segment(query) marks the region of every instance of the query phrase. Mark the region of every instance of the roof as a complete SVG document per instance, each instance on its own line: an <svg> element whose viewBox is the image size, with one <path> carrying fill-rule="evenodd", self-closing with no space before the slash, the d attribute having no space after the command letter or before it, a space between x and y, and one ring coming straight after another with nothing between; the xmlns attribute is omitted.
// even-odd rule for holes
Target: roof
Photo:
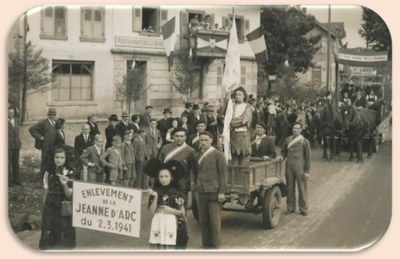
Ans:
<svg viewBox="0 0 400 259"><path fill-rule="evenodd" d="M326 30L330 29L330 32L334 34L335 34L335 36L341 40L342 39L346 37L346 33L344 27L344 22L331 22L329 27L329 23L320 23Z"/></svg>

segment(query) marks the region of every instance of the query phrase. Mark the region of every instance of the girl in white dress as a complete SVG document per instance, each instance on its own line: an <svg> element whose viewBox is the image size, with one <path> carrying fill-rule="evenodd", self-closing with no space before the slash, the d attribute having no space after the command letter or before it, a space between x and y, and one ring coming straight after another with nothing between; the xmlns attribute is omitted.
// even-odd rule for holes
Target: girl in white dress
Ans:
<svg viewBox="0 0 400 259"><path fill-rule="evenodd" d="M180 244L179 236L177 234L178 222L184 217L185 213L183 196L177 180L184 176L184 170L182 165L176 160L171 160L164 164L156 159L149 160L144 169L144 172L150 176L155 178L154 188L148 190L150 196L149 199L149 209L153 216L151 224L149 243L152 248L161 249L174 249L177 244Z"/></svg>

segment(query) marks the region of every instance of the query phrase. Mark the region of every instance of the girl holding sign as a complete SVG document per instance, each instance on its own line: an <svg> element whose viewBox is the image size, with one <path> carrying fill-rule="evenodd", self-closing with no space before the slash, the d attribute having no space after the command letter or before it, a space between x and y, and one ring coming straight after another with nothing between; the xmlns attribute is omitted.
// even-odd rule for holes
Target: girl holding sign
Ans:
<svg viewBox="0 0 400 259"><path fill-rule="evenodd" d="M178 180L183 177L185 173L183 165L179 162L175 160L171 160L164 164L156 159L150 159L145 167L143 171L151 177L155 178L154 189L149 189L149 209L153 215L150 232L150 237L149 242L152 247L158 249L185 249L188 240L186 224L183 194L182 193L179 185Z"/></svg>
<svg viewBox="0 0 400 259"><path fill-rule="evenodd" d="M75 174L67 165L69 165L69 155L64 148L57 148L50 152L50 157L48 161L51 161L44 175L43 183L46 192L42 215L42 228L39 246L41 250L56 249L71 249L75 247L75 230L72 226L72 207L70 201L72 197L72 182L68 179Z"/></svg>

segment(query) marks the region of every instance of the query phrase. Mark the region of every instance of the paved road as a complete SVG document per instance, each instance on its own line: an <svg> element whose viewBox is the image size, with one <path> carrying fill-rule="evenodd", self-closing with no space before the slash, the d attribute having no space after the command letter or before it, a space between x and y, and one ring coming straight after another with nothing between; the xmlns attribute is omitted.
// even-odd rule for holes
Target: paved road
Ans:
<svg viewBox="0 0 400 259"><path fill-rule="evenodd" d="M336 161L328 162L321 160L321 150L317 148L312 150L312 169L309 184L309 192L310 214L306 217L296 214L282 217L278 227L272 230L262 229L262 216L250 214L224 211L222 222L223 233L221 249L227 250L236 249L247 249L269 251L308 249L346 249L355 250L368 245L381 237L385 232L390 222L391 214L391 142L386 142L380 146L379 152L369 159L365 158L363 164L347 161L348 154L343 153ZM151 216L147 209L147 196L143 196L141 238L133 238L81 229L77 229L77 249L132 250L148 250L147 242ZM188 247L192 249L199 249L201 245L199 227L189 211L188 219L190 240ZM285 204L282 209L286 209Z"/></svg>

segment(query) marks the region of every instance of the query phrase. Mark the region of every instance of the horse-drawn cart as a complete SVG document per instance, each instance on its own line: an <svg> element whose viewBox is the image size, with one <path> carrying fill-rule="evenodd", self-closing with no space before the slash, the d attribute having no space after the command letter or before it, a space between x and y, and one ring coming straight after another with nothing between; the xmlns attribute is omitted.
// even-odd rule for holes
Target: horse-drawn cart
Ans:
<svg viewBox="0 0 400 259"><path fill-rule="evenodd" d="M282 170L282 161L275 159L267 161L260 159L257 161L246 161L245 165L239 166L228 165L227 189L225 202L223 202L223 210L239 212L246 212L256 214L262 213L263 223L264 227L269 229L277 226L279 222L282 213L281 198L287 195L286 187L284 177ZM198 213L195 201L192 201L192 208L194 217L198 220Z"/></svg>

